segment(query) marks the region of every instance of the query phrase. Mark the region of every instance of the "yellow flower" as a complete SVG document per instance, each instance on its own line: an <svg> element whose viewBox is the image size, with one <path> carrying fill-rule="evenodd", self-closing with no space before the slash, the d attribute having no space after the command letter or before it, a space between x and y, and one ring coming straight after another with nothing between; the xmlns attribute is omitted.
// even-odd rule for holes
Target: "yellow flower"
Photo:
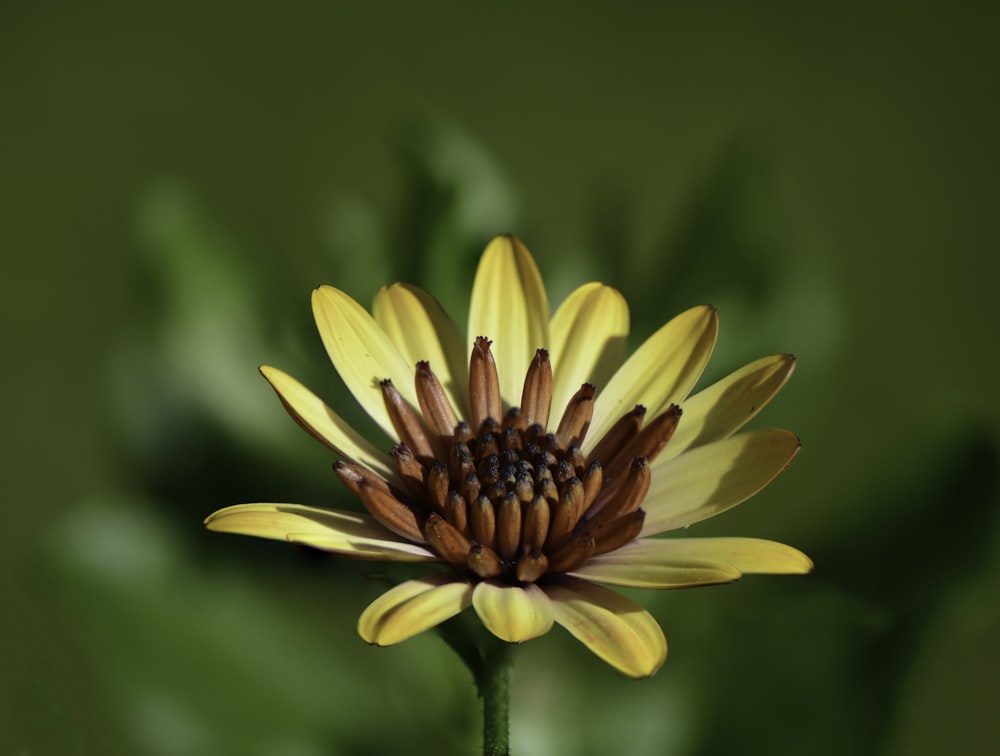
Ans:
<svg viewBox="0 0 1000 756"><path fill-rule="evenodd" d="M761 358L689 398L714 348L719 320L713 307L695 307L670 320L622 364L629 325L628 306L619 292L598 282L579 287L550 318L546 293L532 256L517 238L500 235L487 246L474 281L466 341L438 302L418 288L398 283L378 291L371 315L342 291L324 285L312 293L314 316L329 357L350 391L376 423L398 443L388 455L363 438L313 393L280 369L260 368L297 424L344 459L334 465L339 478L361 500L368 514L275 503L242 504L219 510L206 519L209 529L284 540L355 558L446 563L450 569L402 583L377 598L360 616L358 632L369 644L392 645L435 626L472 605L486 627L504 641L521 642L542 635L556 622L619 671L636 678L652 675L666 659L667 643L657 621L637 603L603 586L668 589L728 583L747 573L807 573L813 565L806 555L786 545L753 538L655 538L727 510L761 490L787 466L800 448L796 435L784 430L737 431L778 393L795 366L792 355Z"/></svg>

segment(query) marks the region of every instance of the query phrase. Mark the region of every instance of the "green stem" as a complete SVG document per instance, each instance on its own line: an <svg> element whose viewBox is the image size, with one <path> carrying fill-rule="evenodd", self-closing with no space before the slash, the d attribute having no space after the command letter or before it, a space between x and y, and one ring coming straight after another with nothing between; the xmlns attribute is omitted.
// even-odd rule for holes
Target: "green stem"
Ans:
<svg viewBox="0 0 1000 756"><path fill-rule="evenodd" d="M510 661L505 647L501 652L487 657L486 670L479 684L479 694L483 701L483 756L509 756L509 697L508 688L510 672Z"/></svg>
<svg viewBox="0 0 1000 756"><path fill-rule="evenodd" d="M508 690L510 666L509 645L492 635L474 618L460 615L437 627L438 632L448 645L456 652L472 673L479 695L483 702L483 756L509 756L509 695Z"/></svg>

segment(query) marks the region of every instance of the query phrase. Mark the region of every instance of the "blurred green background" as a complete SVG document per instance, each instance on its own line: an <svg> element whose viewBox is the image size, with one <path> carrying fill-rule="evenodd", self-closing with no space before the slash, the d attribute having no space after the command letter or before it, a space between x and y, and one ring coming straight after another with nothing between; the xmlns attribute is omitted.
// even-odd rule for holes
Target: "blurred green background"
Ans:
<svg viewBox="0 0 1000 756"><path fill-rule="evenodd" d="M818 564L810 578L753 577L718 590L634 595L663 622L672 654L657 677L637 683L618 675L559 630L517 649L512 693L514 754L994 754L1000 689L998 528L1000 425L998 352L997 16L951 4L864 4L817 9L794 4L511 4L471 7L454 3L161 3L124 2L5 4L0 11L0 230L4 416L0 754L298 755L407 753L468 754L478 749L479 708L468 672L432 632L390 649L368 648L354 633L357 614L384 586L376 565L345 562L267 542L204 533L201 518L230 502L265 500L354 506L330 471L330 454L295 427L255 369L261 362L285 368L360 422L332 374L310 319L309 289L331 282L368 304L379 285L402 279L429 287L463 324L472 274L484 242L501 230L519 234L536 256L554 306L577 284L596 278L621 288L633 308L633 347L681 308L708 301L720 309L722 335L706 381L768 352L793 351L801 362L794 378L757 424L789 427L803 436L804 452L774 485L735 511L698 526L698 533L769 537L802 547Z"/></svg>

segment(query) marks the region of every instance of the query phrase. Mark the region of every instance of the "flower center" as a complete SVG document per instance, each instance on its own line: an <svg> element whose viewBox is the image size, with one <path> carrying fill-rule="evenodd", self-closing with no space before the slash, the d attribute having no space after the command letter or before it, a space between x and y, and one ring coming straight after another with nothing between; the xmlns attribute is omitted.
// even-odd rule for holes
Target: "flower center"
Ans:
<svg viewBox="0 0 1000 756"><path fill-rule="evenodd" d="M478 337L470 360L469 419L459 421L446 393L427 362L417 363L415 378L420 414L403 399L389 380L381 382L383 398L401 442L391 451L403 490L396 490L362 466L341 462L334 466L339 477L362 501L373 517L397 534L433 549L445 562L480 579L499 579L514 584L535 582L546 575L571 572L596 555L615 550L638 536L646 516L640 506L650 486L650 463L671 438L682 412L675 404L643 426L646 410L640 404L620 419L585 455L582 448L592 417L596 387L586 384L570 399L554 431L548 430L552 390L552 371L547 351L539 348L527 372L520 406L503 412L496 367L487 338Z"/></svg>

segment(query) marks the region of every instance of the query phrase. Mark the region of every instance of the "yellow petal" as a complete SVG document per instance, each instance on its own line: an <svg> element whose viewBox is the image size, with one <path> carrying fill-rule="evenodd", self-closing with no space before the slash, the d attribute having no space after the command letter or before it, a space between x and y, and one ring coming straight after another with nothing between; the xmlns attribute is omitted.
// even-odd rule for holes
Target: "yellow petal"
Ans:
<svg viewBox="0 0 1000 756"><path fill-rule="evenodd" d="M683 527L710 517L743 502L763 488L785 469L798 452L800 444L796 435L786 430L770 429L745 433L692 449L673 459L655 461L652 465L652 483L642 506L647 515L641 535L647 536Z"/></svg>
<svg viewBox="0 0 1000 756"><path fill-rule="evenodd" d="M607 384L611 377L620 366L624 356L629 328L629 312L626 300L617 290L599 283L589 283L575 290L559 307L552 319L550 327L550 359L552 363L554 384L552 402L552 413L557 422L571 396L585 383L591 383L599 389Z"/></svg>
<svg viewBox="0 0 1000 756"><path fill-rule="evenodd" d="M607 584L625 587L649 589L674 589L722 584L741 578L741 571L723 562L666 556L657 553L647 554L630 549L634 542L615 551L592 558L588 563L570 573L581 578Z"/></svg>
<svg viewBox="0 0 1000 756"><path fill-rule="evenodd" d="M668 407L670 403L680 403L692 389L706 366L715 344L718 330L718 317L713 307L700 306L688 310L675 317L645 341L615 374L605 389L599 392L596 399L593 419L585 446L585 451L594 445L613 423L639 403L647 408L647 418L653 418Z"/></svg>
<svg viewBox="0 0 1000 756"><path fill-rule="evenodd" d="M403 397L414 407L418 406L414 386L414 371L389 338L368 313L344 292L329 286L321 286L312 293L313 312L319 332L330 359L347 387L361 405L390 438L398 438L385 406L380 386L382 379L390 379Z"/></svg>
<svg viewBox="0 0 1000 756"><path fill-rule="evenodd" d="M269 366L261 366L260 371L278 395L286 409L295 421L312 436L341 456L367 467L388 480L397 478L389 457L365 439L321 400L294 378L280 370Z"/></svg>
<svg viewBox="0 0 1000 756"><path fill-rule="evenodd" d="M563 576L558 583L547 584L544 589L552 601L555 620L600 658L625 674L635 678L651 677L662 665L667 656L667 642L658 623L645 609L622 595L583 580Z"/></svg>
<svg viewBox="0 0 1000 756"><path fill-rule="evenodd" d="M682 405L683 415L677 429L663 453L664 460L676 456L687 449L727 437L734 433L766 406L785 384L795 368L795 359L792 355L779 354L763 358L747 365L687 399Z"/></svg>
<svg viewBox="0 0 1000 756"><path fill-rule="evenodd" d="M665 564L679 563L685 560L704 560L726 564L744 574L805 574L812 570L813 564L809 557L793 547L777 542L763 539L732 537L713 537L709 538L669 538L636 540L613 553L618 561L636 564L652 563ZM592 559L592 564L613 555L609 554Z"/></svg>
<svg viewBox="0 0 1000 756"><path fill-rule="evenodd" d="M412 370L418 361L428 361L432 370L442 384L454 408L463 416L468 416L468 350L456 325L437 301L421 289L405 284L398 283L381 289L376 295L373 306L373 318L396 346Z"/></svg>
<svg viewBox="0 0 1000 756"><path fill-rule="evenodd" d="M487 629L502 640L519 643L547 633L553 624L553 610L548 596L535 584L527 584L523 586L510 586L481 581L475 588L472 600L474 608Z"/></svg>
<svg viewBox="0 0 1000 756"><path fill-rule="evenodd" d="M506 406L519 403L527 369L537 349L549 347L548 323L549 319L548 302L540 274L530 253L516 237L504 235L494 238L488 245L481 259L473 285L470 307L468 333L469 347L476 337L485 336L493 341L492 349L499 376L501 395Z"/></svg>
<svg viewBox="0 0 1000 756"><path fill-rule="evenodd" d="M214 512L204 521L209 530L247 535L297 543L359 559L380 559L392 561L440 561L436 555L424 548L397 537L367 515L335 510L322 509L294 504L256 503L231 506Z"/></svg>
<svg viewBox="0 0 1000 756"><path fill-rule="evenodd" d="M358 632L366 642L382 646L393 645L433 627L456 615L470 605L473 589L471 584L458 576L447 574L426 576L405 582L384 593L367 607L359 619Z"/></svg>

